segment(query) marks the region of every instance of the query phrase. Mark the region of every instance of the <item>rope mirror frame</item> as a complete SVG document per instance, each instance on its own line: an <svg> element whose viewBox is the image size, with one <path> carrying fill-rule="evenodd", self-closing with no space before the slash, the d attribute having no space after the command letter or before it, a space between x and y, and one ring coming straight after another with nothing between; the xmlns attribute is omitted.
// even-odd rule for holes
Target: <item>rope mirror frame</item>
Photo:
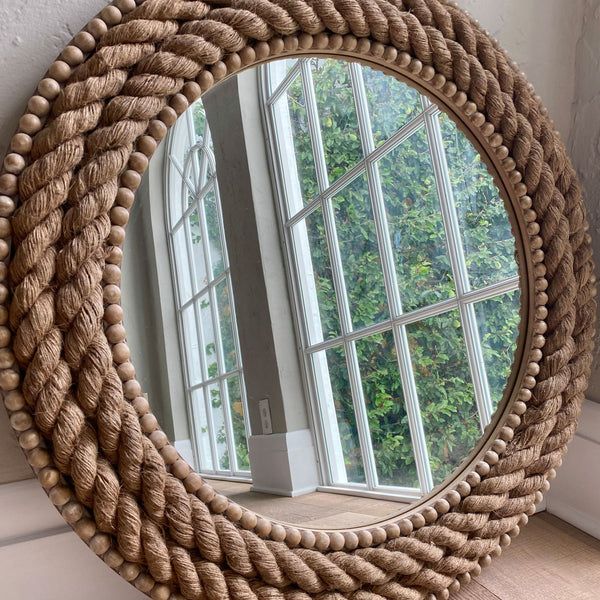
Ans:
<svg viewBox="0 0 600 600"><path fill-rule="evenodd" d="M64 518L99 557L152 599L267 600L443 600L475 576L517 535L548 488L574 431L590 373L595 321L595 277L581 191L565 149L532 86L495 41L455 4L438 0L229 0L220 4L193 0L118 0L89 22L50 67L19 122L0 180L0 385L13 429L40 482ZM513 376L513 391L498 422L461 475L413 510L390 522L356 530L313 531L265 519L221 496L181 459L152 414L131 364L120 302L120 267L129 211L151 156L179 115L207 89L230 74L272 58L305 52L345 56L375 64L415 83L437 98L481 146L514 210L523 249L521 264L527 306L523 350Z"/></svg>

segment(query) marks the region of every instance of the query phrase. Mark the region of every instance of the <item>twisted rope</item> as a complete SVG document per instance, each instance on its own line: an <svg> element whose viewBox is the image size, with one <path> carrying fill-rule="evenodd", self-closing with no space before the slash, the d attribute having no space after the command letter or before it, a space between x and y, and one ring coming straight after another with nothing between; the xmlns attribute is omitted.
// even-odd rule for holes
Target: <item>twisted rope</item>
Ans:
<svg viewBox="0 0 600 600"><path fill-rule="evenodd" d="M185 599L234 599L415 600L432 593L443 594L456 578L477 570L480 559L496 552L523 520L546 484L547 473L558 466L574 430L590 369L595 309L591 254L579 185L560 141L532 89L504 53L462 10L438 0L277 0L235 0L217 3L188 0L147 0L103 36L96 52L72 74L53 106L52 117L34 140L30 164L19 177L21 204L13 219L15 254L10 268L14 291L10 312L15 355L24 372L23 393L34 413L36 424L51 444L55 464L72 482L77 499L91 510L99 530L115 536L118 549L127 561L146 565L153 579L177 589ZM125 397L103 324L104 305L102 285L110 228L109 212L135 144L185 82L200 77L205 67L258 42L297 33L351 35L391 45L431 67L457 87L496 128L521 174L538 220L544 260L539 266L539 294L546 294L548 309L539 372L517 432L500 459L455 509L411 534L371 548L323 553L263 539L211 510L168 471L158 451L142 432L135 410Z"/></svg>

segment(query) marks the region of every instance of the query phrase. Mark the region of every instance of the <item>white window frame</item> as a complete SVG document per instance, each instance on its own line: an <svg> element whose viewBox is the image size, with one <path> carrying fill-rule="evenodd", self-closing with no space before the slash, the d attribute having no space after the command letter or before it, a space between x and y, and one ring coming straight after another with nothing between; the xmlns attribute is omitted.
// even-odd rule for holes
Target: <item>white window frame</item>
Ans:
<svg viewBox="0 0 600 600"><path fill-rule="evenodd" d="M178 121L169 134L165 159L165 221L173 286L175 297L179 341L183 364L187 414L195 462L199 472L212 477L232 480L251 481L251 472L239 468L234 436L227 380L233 376L239 376L241 399L243 405L246 441L250 435L247 400L228 256L215 163L209 127L206 122L204 139L199 139L195 131L192 111L188 110ZM215 289L224 282L228 285L237 368L226 370ZM203 207L204 197L213 191L217 209L224 270L215 277L212 268L206 217ZM219 389L223 412L226 442L230 469L220 468L215 428L209 395L210 386L217 384ZM218 373L215 377L209 375L204 353L205 343L200 306L201 299L207 295L210 300L211 321L214 334ZM192 243L189 231L189 217L197 209L202 236L202 244L207 280L205 285L198 285L194 272ZM195 345L191 349L185 340L184 311L193 306L196 326L195 337L200 364L200 381L193 383L190 371L190 355ZM183 301L181 277L177 268L178 260L174 236L181 227L185 228L186 259L190 276L191 297ZM193 400L196 393L202 393L205 420L201 419ZM173 202L181 202L180 216L173 222ZM188 192L194 196L194 201L186 209L185 202ZM212 468L205 466L208 454ZM208 436L199 430L204 427L208 428ZM199 190L197 185L203 178L205 182ZM210 165L211 175L206 175Z"/></svg>
<svg viewBox="0 0 600 600"><path fill-rule="evenodd" d="M377 497L413 500L431 491L434 486L406 331L406 326L452 310L459 310L481 431L492 421L493 407L475 311L475 304L519 289L519 277L515 276L476 290L471 288L439 121L440 109L422 95L422 111L377 148L373 144L367 99L361 67L358 63L349 63L364 158L331 185L329 184L309 57L298 60L286 74L283 60L261 66L263 117L267 128L269 152L275 183L281 232L286 248L286 260L301 349L302 361L314 425L324 490L349 492ZM403 313L377 162L423 125L426 130L444 227L447 249L457 296L432 305ZM355 341L385 331L393 331L420 489L379 485L369 430ZM362 173L367 175L390 317L374 325L357 329L352 327L339 246L337 242L331 198ZM342 333L338 338L310 344L309 327L321 327L316 291L309 296L310 307L305 306L306 286L303 294L296 262L306 257L301 271L309 273L312 262L307 249L308 239L300 249L291 228L303 223L305 218L318 207L322 209ZM366 484L351 483L347 481L331 390L328 403L319 402L315 371L328 366L312 359L317 353L340 345L344 346L361 448ZM310 203L303 205L294 150L291 146L291 128L288 111L278 108L277 101L299 75L302 79L309 132L314 154L319 193ZM290 216L291 204L299 209ZM313 277L307 277L308 285L313 285ZM312 322L307 323L306 314L311 314Z"/></svg>

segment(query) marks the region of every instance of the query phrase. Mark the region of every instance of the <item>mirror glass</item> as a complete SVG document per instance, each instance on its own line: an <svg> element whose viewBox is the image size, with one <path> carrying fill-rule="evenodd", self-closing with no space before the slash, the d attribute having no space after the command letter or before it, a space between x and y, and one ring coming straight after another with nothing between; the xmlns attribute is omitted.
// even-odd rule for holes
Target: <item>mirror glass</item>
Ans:
<svg viewBox="0 0 600 600"><path fill-rule="evenodd" d="M123 298L132 362L159 422L182 455L221 492L263 515L304 526L329 529L368 525L396 515L444 482L473 453L485 429L492 426L510 377L520 331L520 287L515 239L505 204L477 149L451 118L417 88L370 66L333 58L305 57L274 61L221 82L183 114L151 162L130 217L123 269Z"/></svg>

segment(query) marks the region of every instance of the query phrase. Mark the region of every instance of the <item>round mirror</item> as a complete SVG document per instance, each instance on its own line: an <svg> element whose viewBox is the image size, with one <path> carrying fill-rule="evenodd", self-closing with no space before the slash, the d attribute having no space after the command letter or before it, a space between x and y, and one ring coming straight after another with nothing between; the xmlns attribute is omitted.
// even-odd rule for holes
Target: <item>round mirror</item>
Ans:
<svg viewBox="0 0 600 600"><path fill-rule="evenodd" d="M512 213L475 142L423 89L362 63L309 56L269 62L221 82L183 114L152 161L131 213L123 269L123 302L132 360L157 418L181 455L217 490L248 508L273 519L315 529L352 528L386 521L434 492L439 485L461 472L476 456L483 433L494 427L512 391L512 368L521 335L520 245L513 232Z"/></svg>

